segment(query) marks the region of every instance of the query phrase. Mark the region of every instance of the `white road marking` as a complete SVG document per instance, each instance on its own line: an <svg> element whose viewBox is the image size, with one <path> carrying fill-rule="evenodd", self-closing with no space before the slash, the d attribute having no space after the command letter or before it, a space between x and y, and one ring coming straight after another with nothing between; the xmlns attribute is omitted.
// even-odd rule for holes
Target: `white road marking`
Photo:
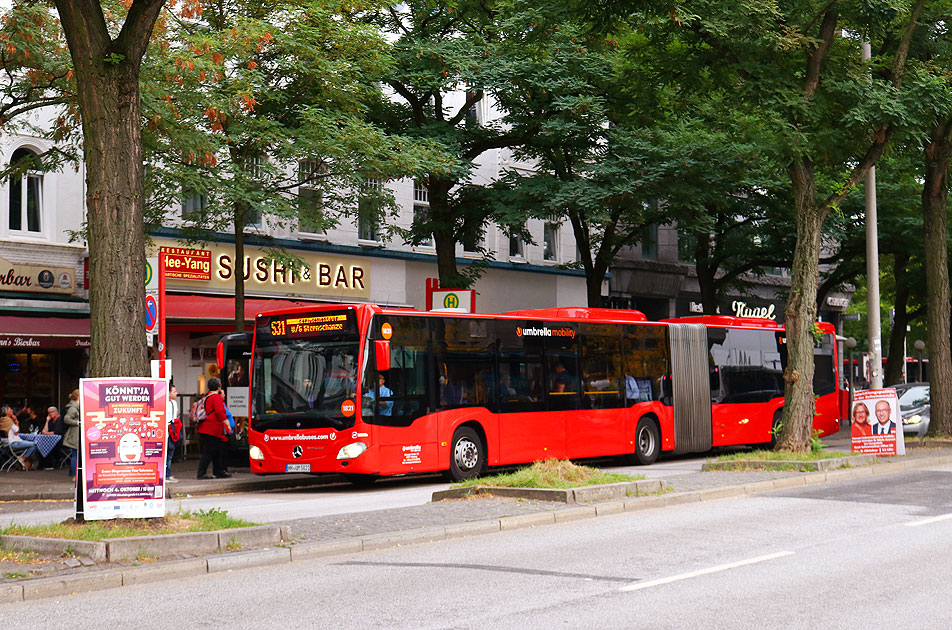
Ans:
<svg viewBox="0 0 952 630"><path fill-rule="evenodd" d="M907 527L916 527L930 524L950 519L952 519L952 514L946 514L921 520L904 523Z"/></svg>
<svg viewBox="0 0 952 630"><path fill-rule="evenodd" d="M657 579L644 582L637 582L620 588L620 591L627 592L643 589L709 574L728 570L739 567L763 562L793 555L795 552L783 551L732 563L720 565L677 575Z"/></svg>

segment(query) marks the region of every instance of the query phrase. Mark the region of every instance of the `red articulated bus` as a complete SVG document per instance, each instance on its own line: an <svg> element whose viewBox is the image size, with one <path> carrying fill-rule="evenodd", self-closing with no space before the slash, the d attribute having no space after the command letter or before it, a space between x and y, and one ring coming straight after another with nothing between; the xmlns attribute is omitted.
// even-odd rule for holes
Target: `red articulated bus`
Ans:
<svg viewBox="0 0 952 630"><path fill-rule="evenodd" d="M249 445L253 473L340 473L359 483L379 476L439 471L456 480L479 476L490 466L521 464L549 458L585 458L626 455L639 464L652 464L661 453L705 452L716 446L770 443L783 401L782 373L787 360L782 329L768 320L715 317L650 322L638 311L573 307L517 311L499 315L418 311L366 305L328 305L281 310L257 315L252 346ZM824 339L816 348L817 429L827 434L839 430L835 344L832 326L820 324ZM218 357L228 356L227 344L247 343L247 335L231 335L221 342Z"/></svg>

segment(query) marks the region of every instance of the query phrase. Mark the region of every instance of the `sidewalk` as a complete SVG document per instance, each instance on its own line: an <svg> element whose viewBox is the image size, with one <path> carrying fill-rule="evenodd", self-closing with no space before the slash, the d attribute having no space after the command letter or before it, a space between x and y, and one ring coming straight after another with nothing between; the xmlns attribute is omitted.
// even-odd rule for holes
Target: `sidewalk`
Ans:
<svg viewBox="0 0 952 630"><path fill-rule="evenodd" d="M237 492L260 491L308 486L317 486L339 483L343 480L335 475L320 476L297 475L258 476L250 473L250 468L231 468L232 479L196 480L198 460L187 460L173 463L172 474L179 482L166 485L172 497L189 495L193 496ZM11 471L0 473L0 501L72 500L75 495L75 488L66 468L54 470Z"/></svg>
<svg viewBox="0 0 952 630"><path fill-rule="evenodd" d="M886 458L872 465L817 473L786 471L713 471L684 474L668 479L668 493L572 505L531 500L494 497L445 501L409 507L278 522L286 544L203 555L182 553L175 557L149 562L95 563L83 557L36 557L33 562L9 562L0 555L0 601L17 601L167 579L188 577L246 567L279 564L314 558L482 534L567 521L769 491L780 488L820 484L927 467L952 466L952 446L947 444L934 448L908 448L906 457ZM186 462L180 473L177 467L173 472L183 481L175 485L176 492L196 493L196 489L209 493L268 488L329 483L331 478L291 477L258 477L242 472L231 479L199 481L193 478L185 482L185 471L194 471L194 462ZM19 496L48 492L70 491L71 484L63 471L40 471L0 475L0 497L9 501L8 491L20 489ZM8 482L6 477L27 478L44 473L42 491L34 484ZM829 447L844 451L842 433L829 439Z"/></svg>

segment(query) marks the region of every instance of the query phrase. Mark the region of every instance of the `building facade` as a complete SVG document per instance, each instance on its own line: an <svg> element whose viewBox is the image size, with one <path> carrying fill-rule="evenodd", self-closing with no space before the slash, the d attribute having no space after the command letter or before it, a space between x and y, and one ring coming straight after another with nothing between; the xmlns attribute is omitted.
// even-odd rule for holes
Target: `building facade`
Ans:
<svg viewBox="0 0 952 630"><path fill-rule="evenodd" d="M82 240L71 240L70 234L81 229L84 216L83 203L85 174L81 165L78 169L68 167L52 172L39 171L30 161L52 147L47 140L8 134L0 140L0 158L7 164L20 164L24 168L0 184L0 340L0 402L18 407L32 405L39 416L45 417L45 408L51 405L61 407L86 370L89 344L88 293L84 284L84 265L88 253Z"/></svg>

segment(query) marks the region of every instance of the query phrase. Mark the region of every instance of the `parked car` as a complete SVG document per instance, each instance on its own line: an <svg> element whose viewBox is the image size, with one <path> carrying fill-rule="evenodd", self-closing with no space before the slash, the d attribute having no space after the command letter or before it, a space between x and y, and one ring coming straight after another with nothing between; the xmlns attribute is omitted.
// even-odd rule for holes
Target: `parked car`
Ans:
<svg viewBox="0 0 952 630"><path fill-rule="evenodd" d="M928 383L910 383L895 386L898 396L904 435L911 435L922 438L928 430L930 419L930 387Z"/></svg>

